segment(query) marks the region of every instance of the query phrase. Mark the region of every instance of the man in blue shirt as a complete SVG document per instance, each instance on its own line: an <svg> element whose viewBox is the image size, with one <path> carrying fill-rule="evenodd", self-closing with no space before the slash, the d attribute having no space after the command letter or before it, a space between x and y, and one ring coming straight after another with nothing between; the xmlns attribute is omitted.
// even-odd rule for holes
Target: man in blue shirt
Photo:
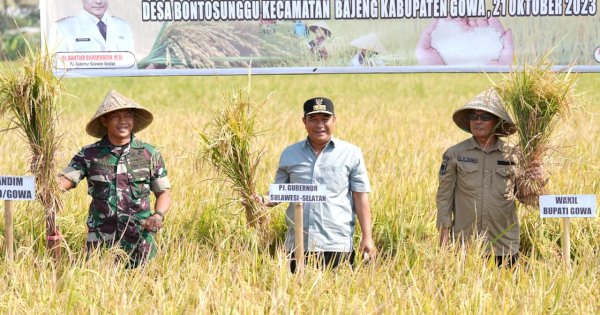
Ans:
<svg viewBox="0 0 600 315"><path fill-rule="evenodd" d="M304 104L304 116L302 120L308 135L306 139L289 146L282 152L274 183L320 184L326 187L327 203L305 203L303 215L304 247L308 261L316 260L317 265L335 269L340 263L348 262L352 266L354 262L353 238L357 216L361 228L362 238L358 249L370 258L375 258L376 252L372 237L371 212L368 197L370 186L365 163L361 150L357 146L333 137L336 118L332 101L321 96L307 100ZM286 212L287 229L285 244L286 250L292 252L295 247L295 226L292 220L294 211L291 203ZM272 207L278 204L269 200L267 196L257 196L257 201L266 206ZM295 272L295 261L292 259L290 268Z"/></svg>

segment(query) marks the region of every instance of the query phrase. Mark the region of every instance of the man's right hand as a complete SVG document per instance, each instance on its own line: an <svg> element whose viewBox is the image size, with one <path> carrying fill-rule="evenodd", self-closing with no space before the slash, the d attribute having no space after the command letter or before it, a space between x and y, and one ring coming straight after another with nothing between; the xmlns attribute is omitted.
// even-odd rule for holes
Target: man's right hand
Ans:
<svg viewBox="0 0 600 315"><path fill-rule="evenodd" d="M264 198L260 195L255 192L251 195L252 200L257 204L263 206L265 206L264 202ZM248 202L247 199L243 198L241 198L240 201L243 206L246 207L248 206Z"/></svg>

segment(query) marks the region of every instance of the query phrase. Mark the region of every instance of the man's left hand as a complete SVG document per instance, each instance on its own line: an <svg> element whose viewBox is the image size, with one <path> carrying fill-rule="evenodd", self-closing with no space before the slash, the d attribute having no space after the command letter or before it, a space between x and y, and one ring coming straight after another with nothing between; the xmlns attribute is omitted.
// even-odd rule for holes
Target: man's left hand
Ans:
<svg viewBox="0 0 600 315"><path fill-rule="evenodd" d="M142 222L142 227L148 231L151 232L156 232L162 228L163 226L162 216L154 214L147 219Z"/></svg>
<svg viewBox="0 0 600 315"><path fill-rule="evenodd" d="M366 254L364 259L370 260L374 259L377 255L377 250L372 239L362 239L359 246L359 252L362 253ZM367 257L368 254L368 259Z"/></svg>
<svg viewBox="0 0 600 315"><path fill-rule="evenodd" d="M529 167L528 173L529 177L535 180L540 181L544 180L545 178L544 169L540 166L534 166L530 168Z"/></svg>

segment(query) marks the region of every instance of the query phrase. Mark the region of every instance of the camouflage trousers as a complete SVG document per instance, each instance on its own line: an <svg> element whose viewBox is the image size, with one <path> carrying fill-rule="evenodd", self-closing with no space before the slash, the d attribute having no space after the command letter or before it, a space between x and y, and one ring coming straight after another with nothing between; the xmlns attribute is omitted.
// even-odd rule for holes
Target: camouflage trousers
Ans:
<svg viewBox="0 0 600 315"><path fill-rule="evenodd" d="M144 230L138 226L134 228L139 232L135 233L127 233L127 231L119 233L118 229L114 234L110 235L97 231L88 231L88 240L86 244L87 253L88 257L96 250L104 249L117 246L127 253L127 257L126 268L136 268L143 265L150 260L156 255L157 249L156 243L154 237L154 233Z"/></svg>

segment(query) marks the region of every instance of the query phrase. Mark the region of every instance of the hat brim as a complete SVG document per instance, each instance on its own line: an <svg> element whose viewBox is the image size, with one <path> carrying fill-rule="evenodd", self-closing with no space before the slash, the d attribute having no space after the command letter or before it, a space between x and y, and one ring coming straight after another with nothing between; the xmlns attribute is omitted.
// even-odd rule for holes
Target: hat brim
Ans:
<svg viewBox="0 0 600 315"><path fill-rule="evenodd" d="M516 132L516 127L513 123L509 122L502 118L497 114L490 111L488 107L480 106L466 106L457 110L453 113L452 118L456 125L463 130L469 133L472 133L470 129L470 121L468 117L473 110L480 110L491 114L498 118L501 123L497 129L495 134L499 136L507 136L512 134Z"/></svg>
<svg viewBox="0 0 600 315"><path fill-rule="evenodd" d="M313 111L306 113L305 112L305 116L313 114L321 113L323 114L334 115L334 113L329 111L323 110L316 110L318 111Z"/></svg>
<svg viewBox="0 0 600 315"><path fill-rule="evenodd" d="M134 115L134 121L132 131L132 133L136 133L141 131L147 127L151 124L153 120L153 116L151 112L143 108L132 108ZM87 124L86 129L87 134L93 137L98 138L102 138L106 133L106 127L101 124L100 117L101 117L111 112L123 109L125 108L115 108L114 110L108 111L101 116L97 117L93 119Z"/></svg>
<svg viewBox="0 0 600 315"><path fill-rule="evenodd" d="M385 49L381 43L376 37L366 35L368 36L362 36L351 41L350 44L351 45L360 49L363 49L373 51L379 53L385 53Z"/></svg>

